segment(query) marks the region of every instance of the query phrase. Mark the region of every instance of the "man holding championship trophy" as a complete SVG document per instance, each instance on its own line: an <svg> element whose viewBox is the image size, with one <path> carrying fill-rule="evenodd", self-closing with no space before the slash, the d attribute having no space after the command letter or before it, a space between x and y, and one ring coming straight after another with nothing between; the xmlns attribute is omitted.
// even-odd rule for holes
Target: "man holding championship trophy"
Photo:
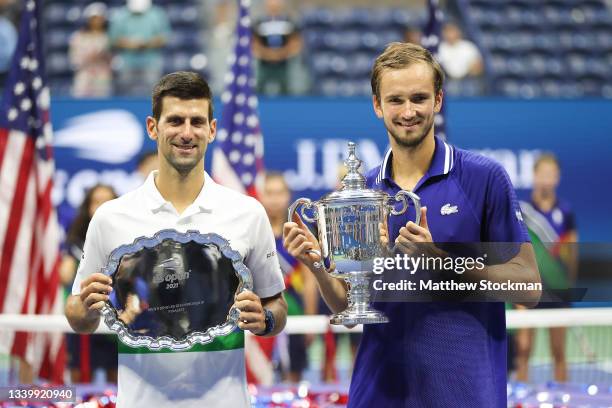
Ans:
<svg viewBox="0 0 612 408"><path fill-rule="evenodd" d="M255 199L216 184L204 170L204 158L207 147L215 138L216 122L212 115L212 97L208 84L197 74L189 72L176 72L162 77L153 90L153 115L147 118L147 133L158 145L159 170L152 172L141 187L101 206L91 221L87 234L83 255L66 309L66 316L76 332L93 332L99 324L101 310L107 309L111 291L117 292L109 275L100 272L116 249L143 237L151 237L160 231L203 233L222 237L231 248L227 253L240 259L232 264L244 262L250 273L248 281L240 281L239 288L253 287L253 291L243 290L232 300L235 292L216 293L196 284L216 279L221 275L206 275L200 280L193 258L185 257L184 242L164 241L162 246L172 251L169 257L146 246L144 254L157 254L154 282L146 282L128 298L133 316L145 315L146 304L156 298L185 296L198 302L165 305L156 309L150 303L146 314L153 320L162 315L174 319L175 329L189 332L199 317L207 317L194 305L202 303L209 308L216 298L226 297L237 313L237 326L256 335L273 336L285 326L287 306L282 296L284 282L276 255L274 237L264 209ZM244 333L239 329L208 343L202 342L180 352L119 345L118 407L249 407L250 400L247 392L244 359ZM206 251L189 242L207 263L233 263L219 257L212 259L217 252Z"/></svg>
<svg viewBox="0 0 612 408"><path fill-rule="evenodd" d="M367 188L379 190L393 196L402 190L415 193L422 204L419 218L415 212L416 202L405 212L397 211L388 216L387 225L381 225L380 240L382 244L393 243L395 252L424 256L420 251L433 243L508 243L502 251L501 261L478 270L467 269L462 276L468 280L487 278L491 283L514 282L537 287L540 281L534 255L512 186L506 173L499 164L480 155L453 147L434 135L434 117L442 106L444 74L439 64L426 49L410 43L391 43L375 61L372 72L373 107L377 117L383 120L391 146L381 165L366 174ZM506 340L504 300L518 301L515 292L494 293L495 302L416 302L407 295L403 301L375 302L375 307L389 318L389 323L364 324L363 337L355 363L349 394L349 407L506 407ZM308 266L316 278L323 298L332 310L337 313L347 308L347 284L331 276L319 254L325 251L326 240L317 239L298 217L284 225L284 243L290 254ZM540 291L535 289L520 293L520 300L528 306L538 302ZM428 256L451 257L435 248Z"/></svg>

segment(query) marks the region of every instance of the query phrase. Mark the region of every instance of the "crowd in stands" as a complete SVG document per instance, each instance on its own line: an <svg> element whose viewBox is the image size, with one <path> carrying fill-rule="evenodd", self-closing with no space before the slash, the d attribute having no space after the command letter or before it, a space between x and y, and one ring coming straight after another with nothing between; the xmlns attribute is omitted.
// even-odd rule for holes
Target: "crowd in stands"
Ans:
<svg viewBox="0 0 612 408"><path fill-rule="evenodd" d="M54 94L80 97L135 96L147 95L154 80L164 73L179 70L196 70L208 78L216 95L222 92L235 37L237 2L233 0L113 0L92 3L55 0L44 3L43 17L49 35L45 35L48 73ZM441 3L448 9L438 56L449 78L446 93L453 96L497 95L515 97L612 97L612 14L604 0L570 0L563 2L547 0L537 7L532 2L518 1L500 3L492 0L448 0ZM389 41L420 42L426 18L425 2L407 1L405 7L390 6L350 7L350 1L339 5L320 6L293 0L257 0L252 3L252 46L257 76L257 92L267 95L369 96L369 75L373 58ZM0 0L0 41L8 46L0 49L0 84L4 82L9 59L16 42L16 21L20 3L15 0Z"/></svg>

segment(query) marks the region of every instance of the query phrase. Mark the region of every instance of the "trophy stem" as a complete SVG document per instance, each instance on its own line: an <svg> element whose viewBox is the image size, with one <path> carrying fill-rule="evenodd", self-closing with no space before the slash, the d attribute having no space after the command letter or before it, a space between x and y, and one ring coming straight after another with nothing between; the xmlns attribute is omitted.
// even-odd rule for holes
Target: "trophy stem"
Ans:
<svg viewBox="0 0 612 408"><path fill-rule="evenodd" d="M370 274L362 272L352 272L347 274L343 274L343 278L348 284L349 289L347 294L348 306L345 310L332 316L330 320L331 324L342 325L371 324L376 323L385 323L389 321L387 317L381 312L376 310L369 304L370 296L369 290Z"/></svg>

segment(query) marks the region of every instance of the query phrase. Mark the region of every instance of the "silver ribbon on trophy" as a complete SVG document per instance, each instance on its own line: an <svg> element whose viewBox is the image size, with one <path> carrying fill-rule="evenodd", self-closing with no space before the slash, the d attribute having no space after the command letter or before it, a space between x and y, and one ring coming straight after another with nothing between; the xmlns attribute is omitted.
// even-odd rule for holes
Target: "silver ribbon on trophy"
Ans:
<svg viewBox="0 0 612 408"><path fill-rule="evenodd" d="M121 342L132 347L146 347L152 350L169 349L175 351L186 350L197 344L211 343L216 337L227 335L236 329L239 312L233 305L235 295L245 290L252 290L253 282L251 273L243 263L240 254L231 248L228 241L215 233L201 234L197 231L180 232L168 229L157 232L153 237L140 237L131 244L118 247L111 254L103 273L112 278L113 291L102 310L103 319L110 329L116 332Z"/></svg>
<svg viewBox="0 0 612 408"><path fill-rule="evenodd" d="M306 198L300 198L291 205L288 212L288 219L290 223L296 211L306 221L318 224L318 239L322 253L314 252L321 257L322 265L332 276L344 279L348 284L348 309L331 316L331 324L348 325L378 323L388 322L388 318L370 305L369 283L372 275L372 266L374 258L384 256L385 252L380 237L379 224L384 224L389 214L396 215L404 214L409 205L409 199L413 202L416 216L415 223L420 224L420 198L412 192L401 190L393 197L381 191L366 188L366 179L359 171L362 162L357 158L355 142L348 142L348 156L344 163L348 171L343 179L340 190L329 193L318 201L314 202ZM400 209L394 209L397 202L402 204ZM313 215L309 215L305 211L309 211Z"/></svg>

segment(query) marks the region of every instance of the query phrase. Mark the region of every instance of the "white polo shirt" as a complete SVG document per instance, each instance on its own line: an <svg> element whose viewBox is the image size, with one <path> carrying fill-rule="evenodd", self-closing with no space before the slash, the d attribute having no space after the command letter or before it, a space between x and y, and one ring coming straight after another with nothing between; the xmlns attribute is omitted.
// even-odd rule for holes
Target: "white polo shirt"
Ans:
<svg viewBox="0 0 612 408"><path fill-rule="evenodd" d="M479 60L482 59L480 52L474 43L470 41L461 39L452 45L444 41L440 43L438 51L438 60L450 78L461 79L467 76L471 67Z"/></svg>
<svg viewBox="0 0 612 408"><path fill-rule="evenodd" d="M171 203L164 200L155 185L154 178L157 173L153 172L139 188L99 207L89 224L83 255L72 289L73 295L80 294L80 283L89 275L102 269L114 249L125 244L130 244L138 237L151 236L160 230L171 228L183 232L194 228L202 233L214 232L229 240L231 247L242 255L244 263L253 274L254 292L261 298L273 296L284 290L284 283L276 253L274 236L265 211L257 200L217 184L206 174L203 188L194 202L179 215ZM118 398L117 407L247 407L251 404L247 393L244 355L244 332L238 330L207 345L198 345L186 352L154 352L144 349L131 349L120 342L119 347Z"/></svg>

